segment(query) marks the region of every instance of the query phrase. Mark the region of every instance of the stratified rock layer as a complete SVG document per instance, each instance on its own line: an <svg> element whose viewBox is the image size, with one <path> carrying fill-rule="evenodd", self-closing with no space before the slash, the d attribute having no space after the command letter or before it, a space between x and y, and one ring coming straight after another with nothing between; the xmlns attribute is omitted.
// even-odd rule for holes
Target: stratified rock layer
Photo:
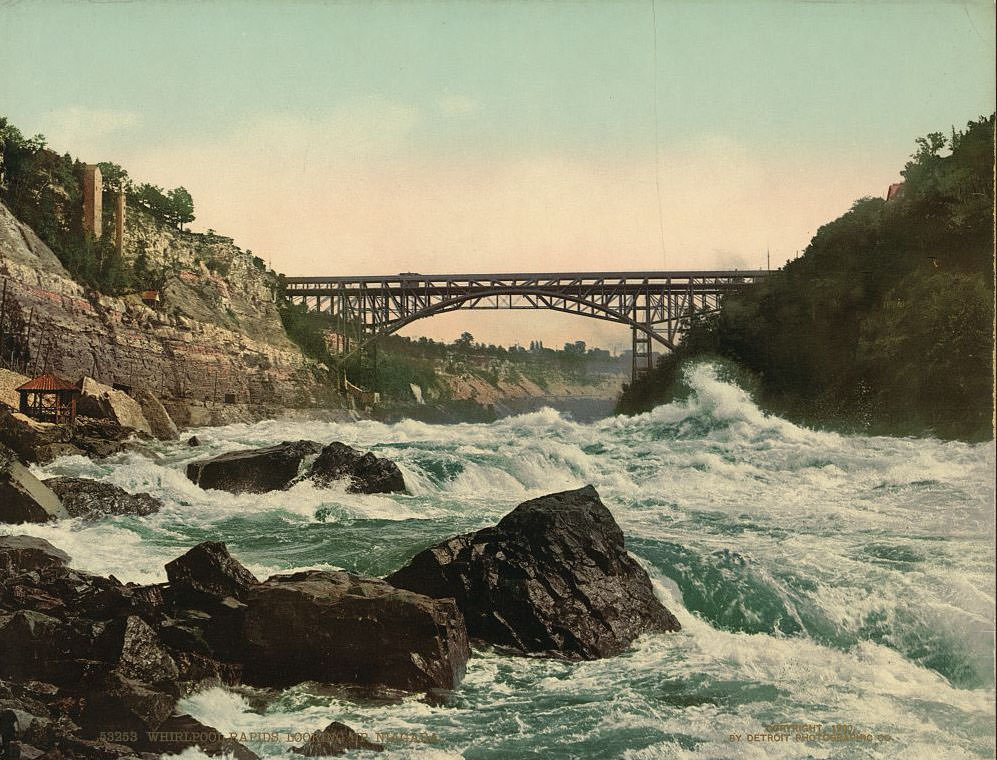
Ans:
<svg viewBox="0 0 997 760"><path fill-rule="evenodd" d="M678 620L656 599L648 574L626 551L622 531L591 485L582 489L549 495L522 503L495 526L450 539L416 555L409 564L386 579L391 584L436 598L454 598L465 617L468 631L473 638L531 653L550 653L571 658L593 659L621 653L641 634L679 630Z"/></svg>

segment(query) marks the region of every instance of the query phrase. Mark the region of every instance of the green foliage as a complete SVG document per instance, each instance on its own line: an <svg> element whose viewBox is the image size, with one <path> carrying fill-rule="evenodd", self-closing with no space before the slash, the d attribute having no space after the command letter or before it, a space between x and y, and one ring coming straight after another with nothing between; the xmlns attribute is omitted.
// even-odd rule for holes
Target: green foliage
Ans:
<svg viewBox="0 0 997 760"><path fill-rule="evenodd" d="M757 384L757 399L768 409L809 424L830 424L843 429L902 434L928 433L946 437L985 439L992 434L993 216L993 115L970 123L948 141L940 132L916 140L916 149L902 173L906 182L898 199L865 198L856 202L848 213L819 229L803 256L739 295L728 297L718 315L695 324L675 353L662 359L652 373L626 390L617 408L625 414L645 410L681 394L681 369L687 360L714 357L735 361Z"/></svg>
<svg viewBox="0 0 997 760"><path fill-rule="evenodd" d="M297 305L286 302L279 305L279 314L286 333L291 340L299 346L304 354L331 367L333 362L328 350L325 339L325 330L331 327L326 316L310 312L304 304Z"/></svg>
<svg viewBox="0 0 997 760"><path fill-rule="evenodd" d="M170 221L176 224L178 228L182 230L184 225L189 223L195 220L193 199L190 194L184 187L180 186L169 191L167 195L170 211Z"/></svg>
<svg viewBox="0 0 997 760"><path fill-rule="evenodd" d="M104 193L115 194L122 190L127 191L131 190L132 184L127 171L119 165L111 162L99 162L97 165L100 169L102 180L102 188Z"/></svg>
<svg viewBox="0 0 997 760"><path fill-rule="evenodd" d="M181 186L165 192L161 187L147 183L143 183L134 188L130 194L130 200L147 210L154 218L182 230L184 225L195 220L193 200L188 191Z"/></svg>

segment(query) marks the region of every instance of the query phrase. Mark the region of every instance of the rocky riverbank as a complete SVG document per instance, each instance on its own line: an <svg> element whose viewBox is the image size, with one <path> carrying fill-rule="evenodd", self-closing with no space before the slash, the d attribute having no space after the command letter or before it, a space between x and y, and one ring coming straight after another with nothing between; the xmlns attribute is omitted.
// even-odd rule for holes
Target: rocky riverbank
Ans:
<svg viewBox="0 0 997 760"><path fill-rule="evenodd" d="M470 653L469 640L527 654L587 660L619 653L641 634L678 630L676 619L654 597L648 575L626 553L621 531L592 487L527 501L492 528L451 539L414 557L409 565L383 580L345 572L316 570L278 574L261 581L230 555L224 543L205 541L164 566L168 582L138 585L73 569L69 555L40 538L14 535L0 536L0 714L4 717L4 741L20 743L21 758L152 757L196 744L209 754L256 757L247 747L186 715L173 715L179 698L211 686L283 687L304 681L344 684L386 695L423 691L439 701L460 684ZM334 722L295 750L306 755L329 754L331 748L380 748Z"/></svg>

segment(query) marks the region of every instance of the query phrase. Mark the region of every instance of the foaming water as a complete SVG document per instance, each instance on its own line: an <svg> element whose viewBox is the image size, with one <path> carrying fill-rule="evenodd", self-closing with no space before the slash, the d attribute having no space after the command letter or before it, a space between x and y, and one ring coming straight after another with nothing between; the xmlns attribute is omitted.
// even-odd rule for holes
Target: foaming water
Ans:
<svg viewBox="0 0 997 760"><path fill-rule="evenodd" d="M155 459L132 453L99 463L71 456L36 470L37 474L93 477L160 497L168 506L158 515L24 527L70 552L76 566L140 582L164 580L163 563L203 539L221 539L258 576L299 568L344 568L378 576L396 569L419 550L442 538L491 524L526 498L592 483L623 528L630 550L647 568L661 597L684 625L679 634L644 638L622 657L573 665L476 651L464 682L445 706L432 706L412 696L399 700L357 700L340 690L305 684L273 695L212 689L186 699L181 707L222 731L302 732L340 720L373 736L424 735L424 741L386 740L390 758L949 758L994 756L994 445L841 435L809 430L761 412L744 391L719 379L712 367L702 364L689 371L690 398L639 416L583 424L548 409L491 423L438 426L407 420L396 424L271 421L195 431L205 445L156 444ZM239 496L200 489L184 477L186 462L226 451L302 438L344 442L397 460L409 487L408 495L359 495L300 483L287 492ZM849 724L876 737L872 742L747 742L772 723ZM250 744L260 755L282 755L287 742Z"/></svg>

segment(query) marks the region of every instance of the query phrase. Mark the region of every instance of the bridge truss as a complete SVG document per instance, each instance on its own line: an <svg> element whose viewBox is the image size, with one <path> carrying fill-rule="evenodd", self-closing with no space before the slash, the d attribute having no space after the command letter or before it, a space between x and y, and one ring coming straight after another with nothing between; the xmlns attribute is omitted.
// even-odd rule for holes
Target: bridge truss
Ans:
<svg viewBox="0 0 997 760"><path fill-rule="evenodd" d="M333 277L286 277L285 296L293 302L306 305L310 310L331 315L334 332L340 337L340 352L342 359L371 347L378 338L396 331L419 319L462 309L520 310L546 309L585 316L630 326L633 338L632 378L637 379L652 368L654 347L674 350L694 315L717 310L723 297L768 274L766 270L678 271L436 275L409 273L387 276Z"/></svg>

